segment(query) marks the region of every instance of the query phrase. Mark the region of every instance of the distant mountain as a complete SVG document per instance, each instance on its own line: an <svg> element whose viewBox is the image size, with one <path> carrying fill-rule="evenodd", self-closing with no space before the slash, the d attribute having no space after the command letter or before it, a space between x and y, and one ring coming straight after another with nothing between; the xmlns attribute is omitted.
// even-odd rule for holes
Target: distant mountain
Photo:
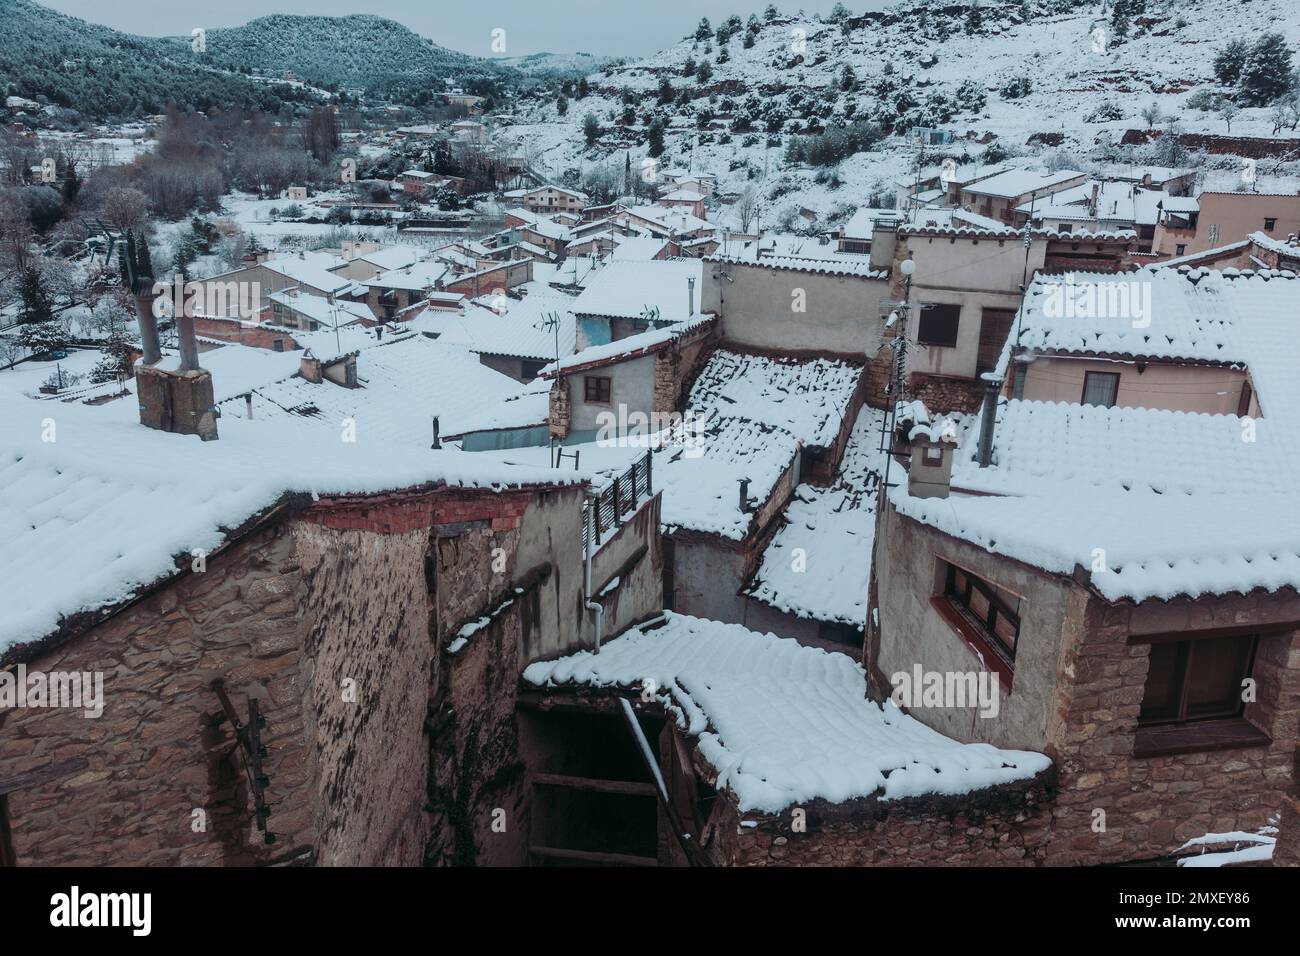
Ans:
<svg viewBox="0 0 1300 956"><path fill-rule="evenodd" d="M394 21L371 15L354 15L339 17L272 15L255 19L240 27L208 31L206 60L226 69L247 69L276 76L290 70L300 81L332 89L353 89L415 103L420 95L443 89L445 79L452 78L459 87L472 86L474 80L502 79L511 71L490 61L441 47Z"/></svg>
<svg viewBox="0 0 1300 956"><path fill-rule="evenodd" d="M185 109L204 109L219 104L277 110L283 102L306 98L308 93L214 70L196 60L187 40L135 36L66 16L25 0L0 0L0 91L74 110L90 118L132 118L161 112L170 100Z"/></svg>
<svg viewBox="0 0 1300 956"><path fill-rule="evenodd" d="M0 0L0 94L21 96L77 111L89 119L128 119L161 112L170 100L187 111L219 105L277 110L285 103L302 103L320 99L322 90L360 90L371 96L419 106L445 87L449 78L459 87L486 92L518 75L508 66L446 49L393 21L369 15L330 17L276 15L259 18L239 27L207 31L204 51L192 50L191 38L156 38L127 34L58 13L28 0ZM281 81L290 72L297 82Z"/></svg>

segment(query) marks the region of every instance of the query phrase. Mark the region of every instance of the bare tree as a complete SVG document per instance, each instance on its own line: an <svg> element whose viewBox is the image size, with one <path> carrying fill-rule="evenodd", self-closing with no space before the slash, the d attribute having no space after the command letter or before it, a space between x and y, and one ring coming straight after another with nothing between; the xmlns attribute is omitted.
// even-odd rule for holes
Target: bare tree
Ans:
<svg viewBox="0 0 1300 956"><path fill-rule="evenodd" d="M747 233L751 224L754 220L757 212L757 194L752 186L747 186L735 204L742 232Z"/></svg>
<svg viewBox="0 0 1300 956"><path fill-rule="evenodd" d="M1224 120L1229 134L1231 133L1231 123L1239 111L1235 103L1225 98L1220 104L1217 111L1218 115Z"/></svg>
<svg viewBox="0 0 1300 956"><path fill-rule="evenodd" d="M1161 120L1162 114L1158 103L1153 101L1152 103L1142 109L1140 114L1146 123L1148 129L1153 129Z"/></svg>
<svg viewBox="0 0 1300 956"><path fill-rule="evenodd" d="M141 190L127 186L116 186L106 192L100 206L100 215L105 221L123 231L143 232L147 226L149 211L149 199Z"/></svg>

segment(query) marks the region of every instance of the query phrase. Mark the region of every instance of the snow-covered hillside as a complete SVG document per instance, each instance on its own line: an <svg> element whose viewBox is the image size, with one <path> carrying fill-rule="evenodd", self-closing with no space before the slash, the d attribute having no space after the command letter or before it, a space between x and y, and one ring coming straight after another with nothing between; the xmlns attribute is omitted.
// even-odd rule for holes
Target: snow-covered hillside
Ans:
<svg viewBox="0 0 1300 956"><path fill-rule="evenodd" d="M938 127L956 136L953 145L928 149L925 162L945 155L977 161L1001 154L1038 154L1055 165L1087 166L1090 161L1184 162L1210 169L1235 170L1241 162L1233 156L1169 155L1169 133L1293 137L1300 148L1300 132L1285 125L1276 134L1272 107L1240 107L1227 117L1212 98L1233 91L1215 80L1213 57L1230 41L1281 32L1293 51L1300 43L1300 0L1146 0L1145 12L1126 21L1128 37L1117 39L1111 4L1028 1L980 7L980 26L970 29L970 5L910 2L891 11L838 22L780 14L739 28L725 43L696 35L641 61L594 74L564 102L535 100L517 111L517 124L506 131L554 177L579 178L604 165L621 180L627 153L635 170L647 156L649 126L657 117L665 126L660 168L681 166L718 175L723 193L753 187L769 224L806 209L818 215L818 226L839 221L855 206L893 194L893 179L909 175L919 158L900 136L913 126ZM889 134L841 162L807 165L790 161L785 152L794 137L843 128L864 120ZM600 126L594 145L588 147L583 127L589 113ZM1270 173L1296 172L1272 159ZM1123 146L1124 135L1149 142Z"/></svg>

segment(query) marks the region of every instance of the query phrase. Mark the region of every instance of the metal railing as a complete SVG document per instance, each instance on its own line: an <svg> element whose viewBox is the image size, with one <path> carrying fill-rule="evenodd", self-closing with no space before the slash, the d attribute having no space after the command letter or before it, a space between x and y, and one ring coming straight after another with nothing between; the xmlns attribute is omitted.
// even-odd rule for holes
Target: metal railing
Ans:
<svg viewBox="0 0 1300 956"><path fill-rule="evenodd" d="M584 509L584 548L591 546L590 536L594 530L597 547L607 530L621 528L625 516L636 511L642 501L652 496L652 452L648 450L625 472L621 473L597 495L589 499ZM594 508L594 522L590 515Z"/></svg>

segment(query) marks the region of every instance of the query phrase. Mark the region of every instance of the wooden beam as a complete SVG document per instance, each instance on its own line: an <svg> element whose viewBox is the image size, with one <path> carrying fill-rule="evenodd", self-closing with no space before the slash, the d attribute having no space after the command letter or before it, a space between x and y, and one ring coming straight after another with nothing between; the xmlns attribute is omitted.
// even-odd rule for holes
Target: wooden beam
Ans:
<svg viewBox="0 0 1300 956"><path fill-rule="evenodd" d="M536 773L531 777L534 785L552 786L606 793L654 797L658 794L654 784L643 782L601 779L548 773Z"/></svg>
<svg viewBox="0 0 1300 956"><path fill-rule="evenodd" d="M624 854L538 846L529 846L530 855L546 858L563 859L598 864L639 867L658 867L657 858Z"/></svg>

